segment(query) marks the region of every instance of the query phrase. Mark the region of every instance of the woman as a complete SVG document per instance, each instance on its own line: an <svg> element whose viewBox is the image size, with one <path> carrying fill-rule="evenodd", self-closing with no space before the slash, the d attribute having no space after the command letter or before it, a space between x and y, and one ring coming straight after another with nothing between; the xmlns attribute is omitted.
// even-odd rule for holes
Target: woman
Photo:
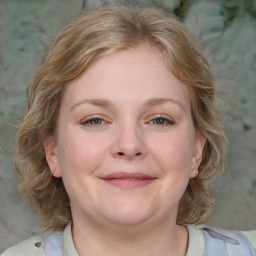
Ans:
<svg viewBox="0 0 256 256"><path fill-rule="evenodd" d="M179 21L171 15L153 8L139 10L126 7L105 7L85 13L72 21L59 33L42 65L28 87L28 106L27 113L18 130L16 152L14 161L16 172L21 181L20 192L24 199L29 199L34 205L46 229L51 232L45 238L35 237L7 250L3 255L135 255L173 255L178 256L255 255L252 243L255 238L255 231L245 233L206 229L199 229L191 225L205 222L209 216L214 203L207 186L212 177L222 171L226 152L226 140L222 127L219 111L216 105L214 80L209 66L194 39Z"/></svg>

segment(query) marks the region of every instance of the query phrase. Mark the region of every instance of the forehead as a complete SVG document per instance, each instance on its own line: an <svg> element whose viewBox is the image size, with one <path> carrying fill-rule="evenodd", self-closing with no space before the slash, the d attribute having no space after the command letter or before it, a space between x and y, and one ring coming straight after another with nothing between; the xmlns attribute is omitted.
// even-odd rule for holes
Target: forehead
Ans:
<svg viewBox="0 0 256 256"><path fill-rule="evenodd" d="M119 50L103 57L94 62L78 77L68 84L64 96L68 94L68 101L76 101L85 98L108 98L117 101L122 98L129 99L127 98L139 99L143 101L153 97L171 96L173 99L177 98L184 101L190 101L188 91L185 85L175 77L171 71L167 67L164 61L163 54L156 48L146 45L140 45L139 47Z"/></svg>

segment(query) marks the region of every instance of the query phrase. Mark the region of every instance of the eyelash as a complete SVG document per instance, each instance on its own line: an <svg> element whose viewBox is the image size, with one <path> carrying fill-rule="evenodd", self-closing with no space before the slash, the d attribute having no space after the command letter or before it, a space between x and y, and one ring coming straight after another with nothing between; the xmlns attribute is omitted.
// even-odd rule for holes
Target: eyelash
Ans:
<svg viewBox="0 0 256 256"><path fill-rule="evenodd" d="M88 119L82 121L81 124L84 125L94 126L103 125L101 124L105 123L107 122L103 119L99 117L95 116L96 117L92 117ZM96 120L101 121L101 122L102 123L98 124L93 123L95 124L91 123Z"/></svg>
<svg viewBox="0 0 256 256"><path fill-rule="evenodd" d="M174 121L165 117L159 116L158 116L154 118L149 122L155 125L164 125L162 126L174 125L175 123ZM156 123L152 123L157 120L159 121L160 119L162 123L158 124Z"/></svg>
<svg viewBox="0 0 256 256"><path fill-rule="evenodd" d="M174 121L165 117L159 116L157 116L152 119L151 119L149 123L154 125L163 126L174 125L175 123ZM82 125L95 126L103 125L107 122L102 118L95 116L96 117L92 117L81 122ZM95 121L101 122L99 123L91 123ZM153 123L156 121L162 121L159 123Z"/></svg>

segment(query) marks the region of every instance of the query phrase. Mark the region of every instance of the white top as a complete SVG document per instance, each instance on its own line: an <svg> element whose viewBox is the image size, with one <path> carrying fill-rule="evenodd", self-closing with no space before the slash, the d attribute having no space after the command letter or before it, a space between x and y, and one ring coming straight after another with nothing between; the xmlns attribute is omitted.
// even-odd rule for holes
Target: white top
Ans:
<svg viewBox="0 0 256 256"><path fill-rule="evenodd" d="M189 237L188 250L186 256L203 256L204 248L205 244L204 240L204 236L203 232L199 229L193 226L189 225L185 226L187 227L189 233ZM71 224L69 224L65 229L63 235L63 256L79 256L75 248L74 243L72 237L71 228Z"/></svg>
<svg viewBox="0 0 256 256"><path fill-rule="evenodd" d="M6 250L1 256L79 256L75 248L72 236L71 227L70 223L63 232L55 232L44 239L38 236L30 238ZM187 227L189 234L188 248L186 256L204 256L205 242L205 237L203 231L195 226L187 225ZM256 250L256 230L252 231L242 232L250 241Z"/></svg>

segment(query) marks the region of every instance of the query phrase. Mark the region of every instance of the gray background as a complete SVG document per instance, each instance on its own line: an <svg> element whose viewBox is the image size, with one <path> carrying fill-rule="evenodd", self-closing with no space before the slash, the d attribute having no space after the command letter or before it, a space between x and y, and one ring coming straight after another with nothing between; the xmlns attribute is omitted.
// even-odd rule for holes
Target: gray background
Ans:
<svg viewBox="0 0 256 256"><path fill-rule="evenodd" d="M142 3L153 3L170 11L174 11L182 16L185 24L200 38L206 55L211 63L216 79L217 87L224 118L225 129L229 138L228 173L213 183L212 188L217 199L214 211L209 224L231 229L256 229L256 45L256 0L217 0L213 1L201 0L172 0L160 0L156 1L136 1ZM31 206L20 202L17 190L18 183L12 168L13 140L15 132L14 124L23 116L26 102L25 87L40 63L42 57L59 28L65 24L69 19L81 11L83 4L83 0L0 0L0 145L1 149L0 158L0 251L30 236L41 233L40 223ZM87 8L97 5L102 5L115 2L116 1L106 1L88 0L85 2Z"/></svg>

